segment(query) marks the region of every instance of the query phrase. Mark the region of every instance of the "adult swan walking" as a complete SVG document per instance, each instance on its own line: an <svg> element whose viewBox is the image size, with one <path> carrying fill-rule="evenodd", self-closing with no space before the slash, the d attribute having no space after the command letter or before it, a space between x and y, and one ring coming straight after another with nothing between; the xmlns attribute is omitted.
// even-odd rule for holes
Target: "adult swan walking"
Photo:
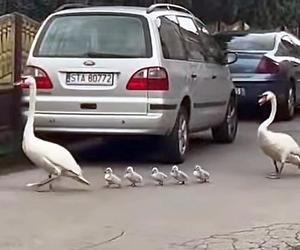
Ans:
<svg viewBox="0 0 300 250"><path fill-rule="evenodd" d="M261 148L264 153L272 159L275 167L275 173L272 173L267 177L273 179L279 179L285 164L288 163L298 166L300 168L299 146L295 140L289 135L284 133L280 133L269 131L268 127L274 120L276 114L277 108L277 103L275 93L268 91L259 96L259 100L258 102L260 106L270 101L271 103L271 113L268 119L267 119L259 126L258 131L258 141ZM278 161L281 165L279 170L277 165Z"/></svg>
<svg viewBox="0 0 300 250"><path fill-rule="evenodd" d="M34 118L36 99L36 82L34 78L30 76L26 79L24 84L29 86L30 90L29 109L27 121L24 131L23 136L22 148L24 152L31 161L37 166L41 167L49 173L49 178L46 179L38 183L32 183L26 185L29 187L40 187L52 182L61 176L69 177L87 185L91 184L83 177L81 168L74 159L69 151L60 145L37 138L34 133ZM50 184L50 189L52 188Z"/></svg>

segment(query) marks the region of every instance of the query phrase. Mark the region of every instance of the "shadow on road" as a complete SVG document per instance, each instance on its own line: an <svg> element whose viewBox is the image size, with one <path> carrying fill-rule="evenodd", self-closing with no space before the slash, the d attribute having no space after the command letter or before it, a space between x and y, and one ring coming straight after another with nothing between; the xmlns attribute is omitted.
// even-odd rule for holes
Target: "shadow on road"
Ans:
<svg viewBox="0 0 300 250"><path fill-rule="evenodd" d="M76 149L72 149L72 145L70 148L78 161L81 163L96 164L106 163L125 164L145 164L150 163L154 164L157 163L161 164L165 153L159 143L159 140L152 138L140 138L136 137L130 138L106 138L88 139L83 146L80 146ZM190 144L191 146L188 155L196 151L201 150L201 148L206 147L213 143L211 138L206 134L201 133L191 137ZM78 146L74 143L75 148Z"/></svg>
<svg viewBox="0 0 300 250"><path fill-rule="evenodd" d="M69 149L80 165L85 164L91 165L108 164L122 164L126 165L145 164L161 164L163 163L162 159L165 153L158 140L152 137L138 137L134 136L128 137L109 137L89 136L83 135L79 136L69 135L59 135L42 137L39 135L36 136L62 145ZM20 153L11 156L6 159L0 159L0 175L25 169L30 168L30 163L22 153L20 148ZM193 134L190 141L190 149L187 156L187 160L191 155L202 153L203 149L215 145L211 137L210 130L208 132ZM242 122L254 122L259 123L263 120L263 116L257 113L256 110L250 109L245 111L239 112L239 117ZM299 119L299 109L296 115L296 119ZM289 128L289 122L282 124Z"/></svg>
<svg viewBox="0 0 300 250"><path fill-rule="evenodd" d="M158 140L154 138L144 137L107 137L103 137L91 136L87 137L79 136L58 136L44 137L42 138L59 144L69 149L72 154L77 161L81 165L97 166L105 164L119 164L123 165L150 164L163 164L162 160L165 153L160 145ZM2 159L0 165L0 175L3 175L34 167L22 152L21 153L21 148L18 156L12 156L5 160ZM196 152L201 152L203 148L214 144L209 133L198 133L198 134L192 135L190 141L190 149L188 153L187 158Z"/></svg>

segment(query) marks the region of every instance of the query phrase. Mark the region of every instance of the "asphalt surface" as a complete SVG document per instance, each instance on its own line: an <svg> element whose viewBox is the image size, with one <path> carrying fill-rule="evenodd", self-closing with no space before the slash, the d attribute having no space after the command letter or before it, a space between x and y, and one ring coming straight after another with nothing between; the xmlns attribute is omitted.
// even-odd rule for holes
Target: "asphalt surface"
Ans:
<svg viewBox="0 0 300 250"><path fill-rule="evenodd" d="M0 250L34 250L38 249L49 250L100 250L143 249L148 250L167 249L296 249L300 244L300 217L299 206L300 171L295 167L287 166L280 180L270 180L264 177L273 170L272 162L262 154L256 143L256 133L258 122L251 120L240 122L236 143L225 145L213 143L209 133L202 133L192 136L191 149L185 163L179 166L192 177L192 171L195 164L200 164L211 173L211 182L207 184L198 184L193 177L187 185L178 185L170 178L164 187L154 185L150 177L151 166L157 165L162 171L169 173L171 166L158 163L156 146L150 141L134 140L102 140L98 138L87 138L79 142L66 140L62 142L68 146L83 168L84 174L93 184L88 188L68 179L62 179L54 184L54 192L37 192L25 187L26 183L38 181L47 177L42 170L34 168L0 176ZM103 172L106 167L112 167L119 176L123 176L125 167L131 164L145 179L144 185L136 188L128 187L126 181L121 189L107 189L103 178ZM271 125L273 130L289 133L300 143L300 115L292 122L282 122ZM19 163L23 170L27 168L27 163Z"/></svg>

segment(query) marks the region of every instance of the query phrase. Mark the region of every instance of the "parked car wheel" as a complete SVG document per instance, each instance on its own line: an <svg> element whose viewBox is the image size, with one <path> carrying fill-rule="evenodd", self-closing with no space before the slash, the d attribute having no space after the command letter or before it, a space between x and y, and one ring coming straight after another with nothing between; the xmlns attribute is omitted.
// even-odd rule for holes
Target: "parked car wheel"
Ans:
<svg viewBox="0 0 300 250"><path fill-rule="evenodd" d="M212 128L212 133L214 141L221 143L229 143L233 142L236 136L238 126L237 105L237 101L235 96L231 96L228 106L226 115L225 119L222 124L216 127Z"/></svg>
<svg viewBox="0 0 300 250"><path fill-rule="evenodd" d="M175 125L171 134L170 135L163 138L164 142L163 145L165 154L163 158L165 163L169 163L178 164L183 162L185 158L189 145L189 140L188 121L188 117L186 109L183 107L181 107L178 114Z"/></svg>
<svg viewBox="0 0 300 250"><path fill-rule="evenodd" d="M291 86L288 90L284 102L280 108L279 106L279 112L278 116L280 120L289 120L293 119L295 112L295 90L293 86Z"/></svg>

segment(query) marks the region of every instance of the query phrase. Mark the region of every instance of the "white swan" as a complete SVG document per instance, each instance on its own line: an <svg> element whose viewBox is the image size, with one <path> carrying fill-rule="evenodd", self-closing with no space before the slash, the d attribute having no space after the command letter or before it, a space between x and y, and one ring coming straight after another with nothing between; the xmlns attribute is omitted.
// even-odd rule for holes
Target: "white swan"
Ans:
<svg viewBox="0 0 300 250"><path fill-rule="evenodd" d="M24 130L23 137L22 148L27 157L37 166L41 167L49 173L49 178L42 181L38 183L32 183L26 185L29 187L40 187L44 185L52 182L61 176L69 177L87 185L91 184L83 177L81 168L74 159L69 151L60 145L37 138L34 133L34 118L36 98L36 82L33 77L29 76L25 81L25 85L29 85L30 91L29 109L27 122ZM50 189L52 188L50 183Z"/></svg>
<svg viewBox="0 0 300 250"><path fill-rule="evenodd" d="M178 181L178 183L184 185L187 181L188 183L189 176L184 172L180 170L179 169L177 165L174 165L171 170L170 174L174 179Z"/></svg>
<svg viewBox="0 0 300 250"><path fill-rule="evenodd" d="M208 171L204 170L200 165L196 165L194 169L193 174L201 183L209 182L210 175Z"/></svg>
<svg viewBox="0 0 300 250"><path fill-rule="evenodd" d="M167 175L162 172L159 171L157 167L153 167L152 170L151 176L153 179L154 180L160 185L163 186L164 182L168 177Z"/></svg>
<svg viewBox="0 0 300 250"><path fill-rule="evenodd" d="M284 167L285 163L289 163L297 166L300 168L299 146L295 140L289 135L284 133L279 133L268 130L268 126L272 123L275 117L277 109L277 103L275 93L268 91L263 93L258 101L259 105L262 105L269 101L271 102L271 113L268 119L267 119L259 126L257 135L259 144L263 152L272 159L275 167L276 172L269 175L268 178L276 179L280 178L280 176ZM280 169L278 169L277 163L278 161L281 165Z"/></svg>
<svg viewBox="0 0 300 250"><path fill-rule="evenodd" d="M140 185L143 181L143 177L132 169L134 168L130 166L128 166L125 173L124 178L128 180L130 183L131 181L131 186L134 187L139 183Z"/></svg>
<svg viewBox="0 0 300 250"><path fill-rule="evenodd" d="M110 187L111 185L115 185L119 187L120 189L121 185L121 180L118 176L114 174L112 168L109 167L108 169L107 167L104 173L105 173L104 179L105 179L107 183L107 187Z"/></svg>

